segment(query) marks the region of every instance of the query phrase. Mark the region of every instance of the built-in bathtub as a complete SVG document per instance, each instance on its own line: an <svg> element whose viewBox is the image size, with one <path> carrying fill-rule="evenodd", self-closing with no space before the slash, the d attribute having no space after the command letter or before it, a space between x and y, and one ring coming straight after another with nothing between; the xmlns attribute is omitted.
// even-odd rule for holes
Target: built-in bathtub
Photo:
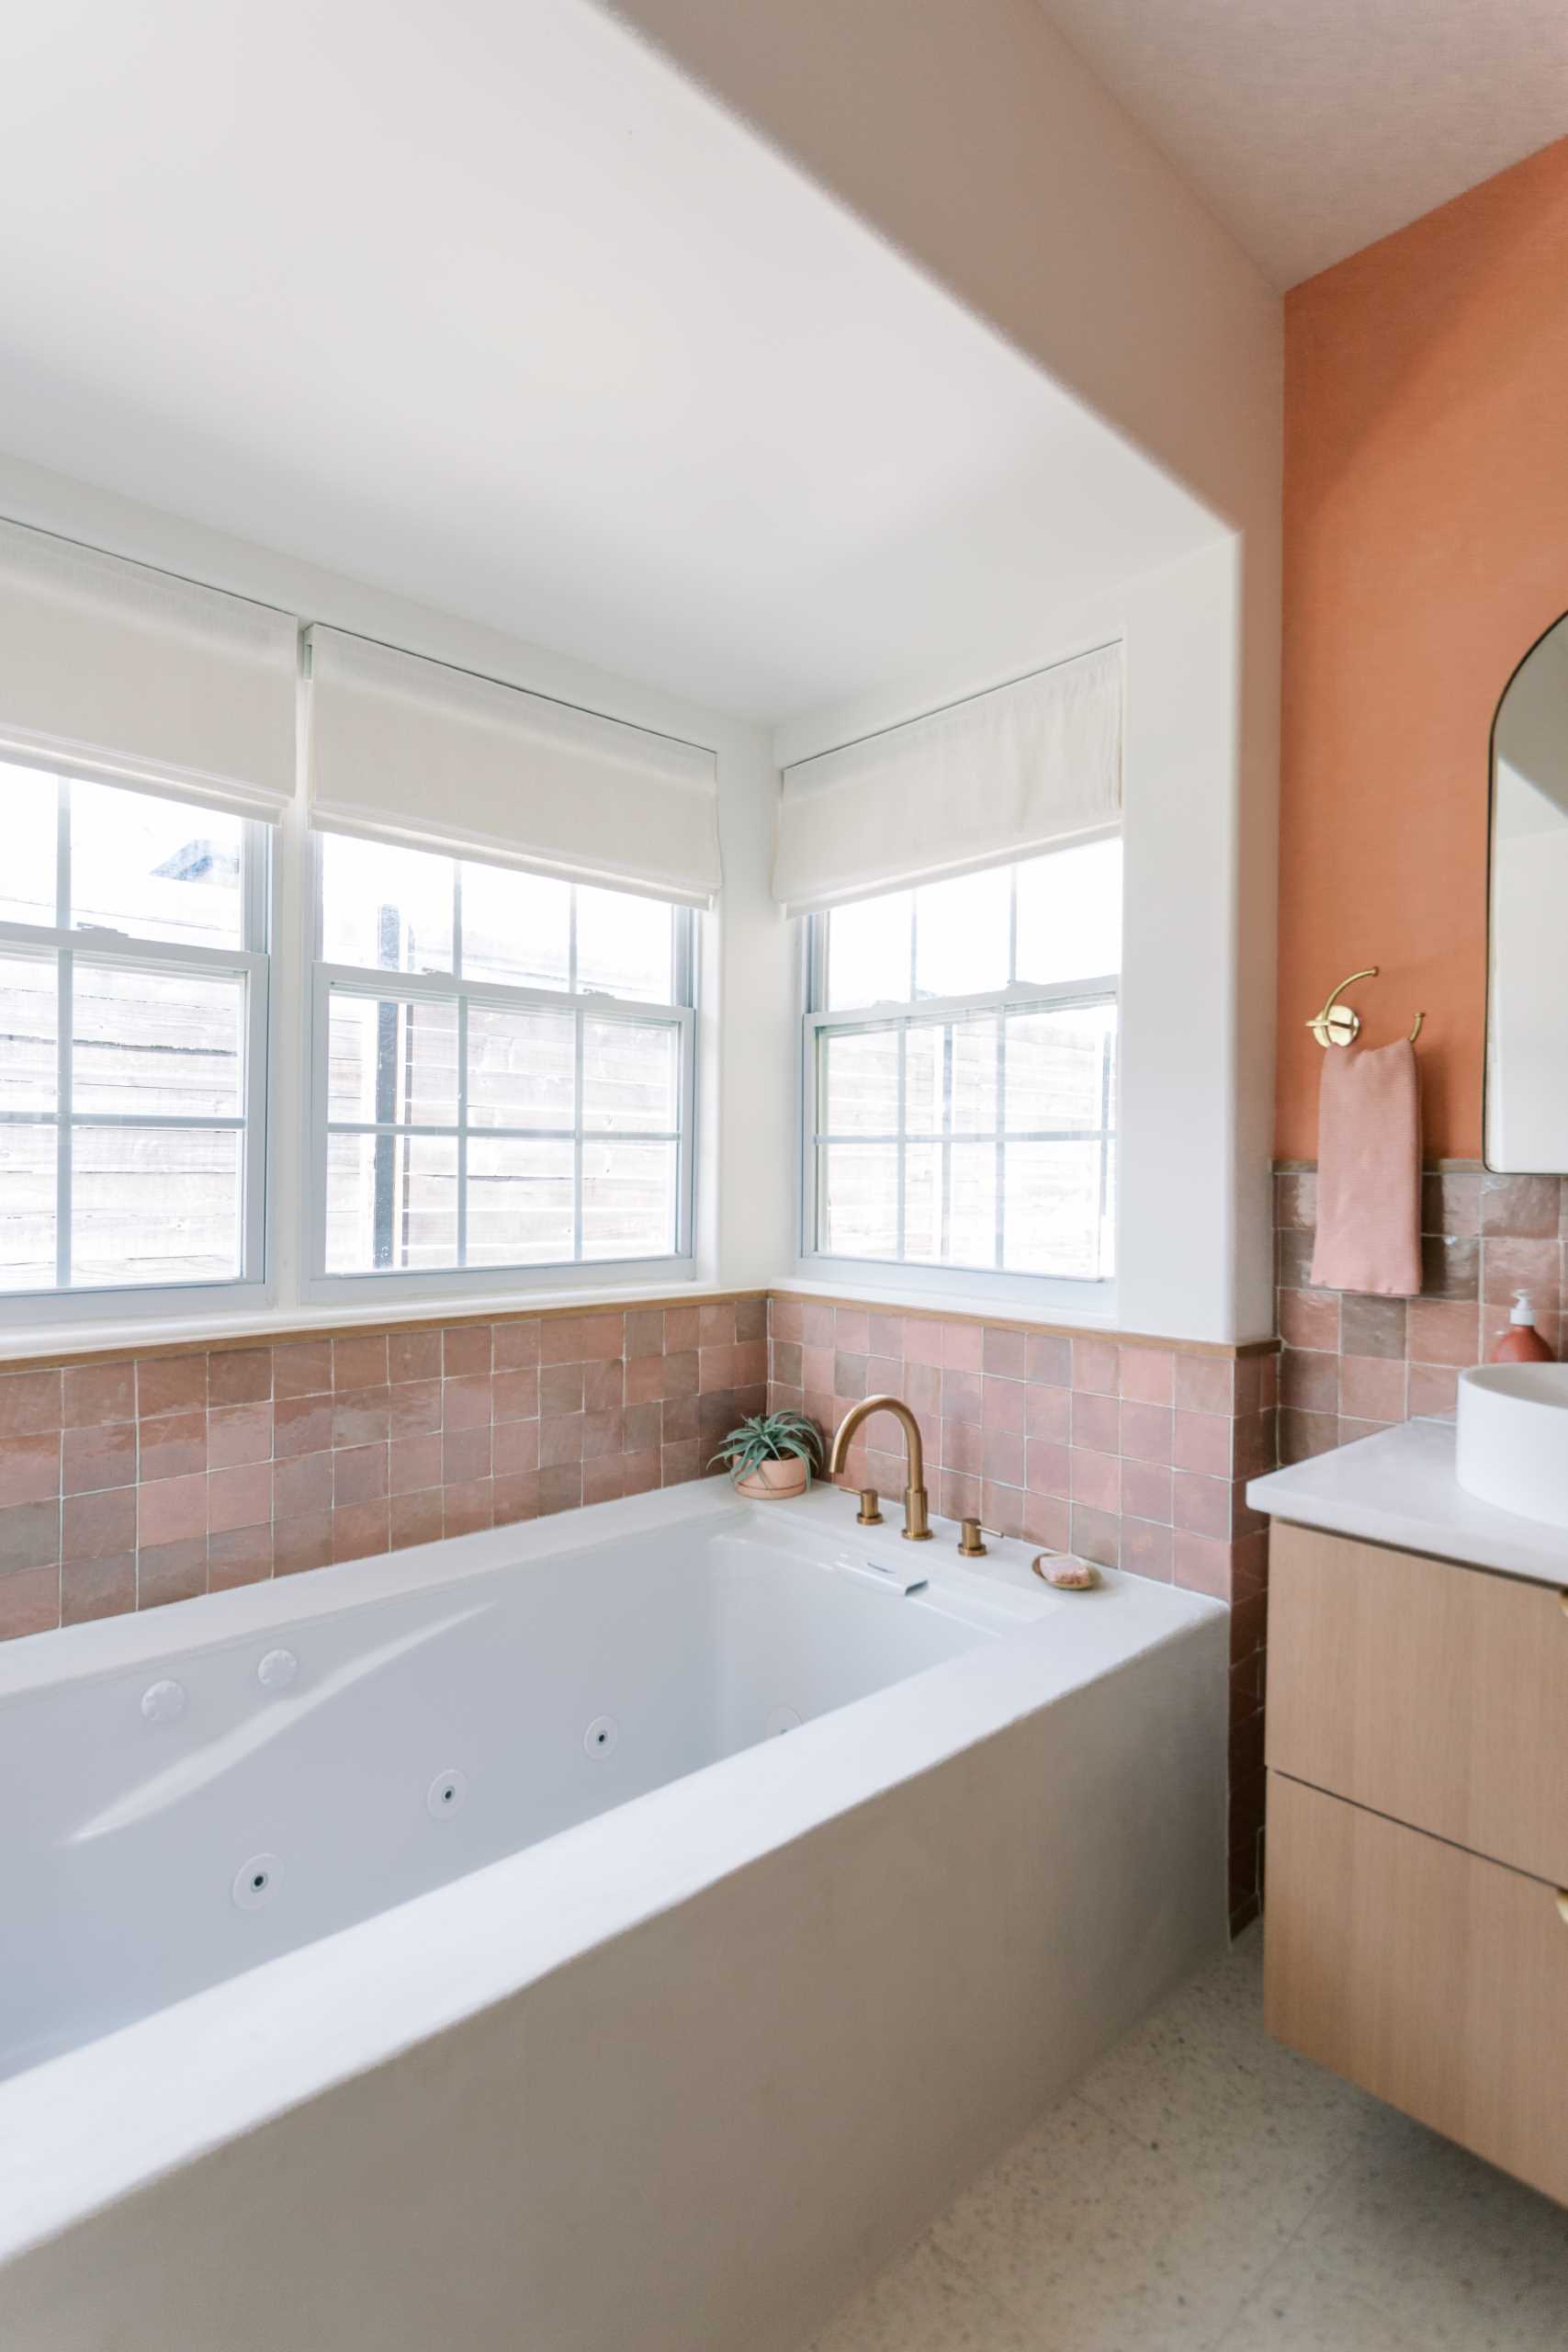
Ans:
<svg viewBox="0 0 1568 2352"><path fill-rule="evenodd" d="M789 2346L1143 2010L1223 1939L1226 1613L1214 1604L1129 1577L1065 1598L1032 1577L1022 1545L961 1563L945 1523L920 1547L857 1525L843 1496L749 1507L712 1482L11 1644L0 1656L0 2339L10 2352L141 2352L156 2345L255 2352L732 2352Z"/></svg>

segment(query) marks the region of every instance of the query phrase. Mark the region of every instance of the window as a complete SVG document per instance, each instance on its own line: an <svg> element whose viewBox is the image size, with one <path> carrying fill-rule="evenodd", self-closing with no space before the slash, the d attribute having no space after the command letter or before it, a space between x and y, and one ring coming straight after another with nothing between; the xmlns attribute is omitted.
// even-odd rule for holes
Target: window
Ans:
<svg viewBox="0 0 1568 2352"><path fill-rule="evenodd" d="M1121 842L1111 838L935 884L854 902L811 918L809 1008L807 1017L806 1254L1097 1282L1113 1274L1117 1005L1121 920Z"/></svg>
<svg viewBox="0 0 1568 2352"><path fill-rule="evenodd" d="M691 913L662 900L568 883L531 873L320 833L320 947L315 1007L319 1276L397 1275L666 1259L689 1253L694 1032Z"/></svg>
<svg viewBox="0 0 1568 2352"><path fill-rule="evenodd" d="M266 854L264 826L228 814L16 764L0 763L6 847L0 868L0 1290L11 1295L232 1283L261 1276L266 987Z"/></svg>

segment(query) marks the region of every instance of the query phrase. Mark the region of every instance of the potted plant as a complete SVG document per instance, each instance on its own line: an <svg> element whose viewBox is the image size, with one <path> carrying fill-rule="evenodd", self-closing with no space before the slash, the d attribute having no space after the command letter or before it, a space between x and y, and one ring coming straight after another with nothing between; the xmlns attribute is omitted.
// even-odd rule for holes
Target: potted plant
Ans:
<svg viewBox="0 0 1568 2352"><path fill-rule="evenodd" d="M749 1417L727 1436L712 1461L724 1461L738 1492L756 1500L782 1498L804 1493L809 1482L814 1459L820 1456L820 1440L815 1426L801 1414L785 1410Z"/></svg>

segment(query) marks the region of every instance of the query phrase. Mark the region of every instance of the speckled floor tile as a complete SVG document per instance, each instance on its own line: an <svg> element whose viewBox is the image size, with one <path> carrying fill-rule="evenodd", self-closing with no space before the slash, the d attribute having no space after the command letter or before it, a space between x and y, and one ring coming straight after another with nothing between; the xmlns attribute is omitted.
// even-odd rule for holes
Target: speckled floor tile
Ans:
<svg viewBox="0 0 1568 2352"><path fill-rule="evenodd" d="M941 2215L919 2245L841 2312L810 2352L1562 2352L1568 2335L1568 2213L1269 2040L1261 2024L1261 1935L1254 1929L1225 1959L1139 2028L1039 2125Z"/></svg>
<svg viewBox="0 0 1568 2352"><path fill-rule="evenodd" d="M993 2293L927 2239L886 2270L839 2313L827 2331L814 2339L807 2352L1037 2352L1038 2339L1010 2317Z"/></svg>

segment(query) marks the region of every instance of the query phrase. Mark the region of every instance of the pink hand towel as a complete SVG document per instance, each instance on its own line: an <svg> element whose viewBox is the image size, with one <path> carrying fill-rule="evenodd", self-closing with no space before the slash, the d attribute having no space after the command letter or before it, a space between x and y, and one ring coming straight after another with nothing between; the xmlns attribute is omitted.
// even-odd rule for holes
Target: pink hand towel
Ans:
<svg viewBox="0 0 1568 2352"><path fill-rule="evenodd" d="M1320 1093L1316 1236L1311 1274L1314 1285L1353 1292L1412 1297L1421 1290L1420 1221L1421 1150L1418 1074L1414 1045L1404 1040L1376 1049L1330 1047L1325 1055Z"/></svg>

